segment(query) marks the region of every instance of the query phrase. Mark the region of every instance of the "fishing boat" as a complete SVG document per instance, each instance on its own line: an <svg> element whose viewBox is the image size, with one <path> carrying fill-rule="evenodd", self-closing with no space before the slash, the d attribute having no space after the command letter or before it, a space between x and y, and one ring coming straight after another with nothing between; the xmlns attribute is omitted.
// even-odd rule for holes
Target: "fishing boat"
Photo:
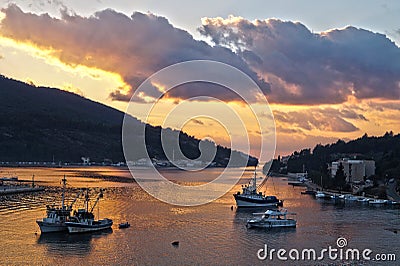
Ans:
<svg viewBox="0 0 400 266"><path fill-rule="evenodd" d="M70 205L65 205L65 196L66 180L65 175L62 181L63 186L62 189L62 199L61 206L57 207L48 205L46 207L46 212L47 216L41 219L36 221L40 229L41 233L46 233L59 232L68 231L66 223L70 218L73 205L79 197L81 192L80 191Z"/></svg>
<svg viewBox="0 0 400 266"><path fill-rule="evenodd" d="M233 195L236 201L237 207L262 207L283 206L283 201L279 200L276 196L269 196L265 195L261 192L257 192L257 180L256 169L254 175L252 179L248 185L242 185L242 193L238 192Z"/></svg>
<svg viewBox="0 0 400 266"><path fill-rule="evenodd" d="M89 211L89 203L90 199L89 194L89 189L87 189L85 199L85 209L78 209L78 211L74 211L74 216L70 217L69 221L65 222L69 233L80 233L100 231L106 229L110 229L113 224L112 220L107 218L95 220L94 217L93 211L95 207L103 196L103 190L100 191L93 205Z"/></svg>
<svg viewBox="0 0 400 266"><path fill-rule="evenodd" d="M254 227L259 228L277 228L296 227L297 222L295 219L291 218L287 218L287 215L295 215L295 213L289 213L286 209L283 209L279 210L267 210L266 212L262 213L254 213L252 214L257 216L260 215L262 216L247 221L247 227L250 228Z"/></svg>

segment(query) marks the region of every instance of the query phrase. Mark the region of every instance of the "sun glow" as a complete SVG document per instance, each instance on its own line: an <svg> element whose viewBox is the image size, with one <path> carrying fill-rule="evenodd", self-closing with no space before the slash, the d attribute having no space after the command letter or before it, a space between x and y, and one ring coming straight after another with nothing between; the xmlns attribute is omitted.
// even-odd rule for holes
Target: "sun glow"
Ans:
<svg viewBox="0 0 400 266"><path fill-rule="evenodd" d="M123 79L120 74L106 71L98 68L81 65L76 65L66 64L56 57L57 51L50 49L43 49L29 43L16 41L10 38L0 37L0 47L2 47L2 58L0 61L0 72L6 76L31 83L37 86L48 86L55 87L79 94L97 101L110 103L109 94L116 88L125 91L129 91L130 87Z"/></svg>
<svg viewBox="0 0 400 266"><path fill-rule="evenodd" d="M347 101L339 104L297 105L271 103L270 107L275 117L277 136L277 154L290 154L293 150L310 147L314 147L316 143L325 143L335 142L338 138L348 140L360 137L365 133L372 135L383 135L388 129L400 133L400 126L398 122L400 115L400 99L386 100L374 99L358 100L356 92L348 96ZM87 98L116 108L122 111L126 110L127 102L113 101L110 97L110 93L118 89L126 94L131 88L124 80L121 74L79 64L67 64L61 61L59 51L48 49L43 49L30 43L20 42L0 36L0 73L6 76L31 83L37 86L46 86L55 87L81 95ZM199 119L186 124L184 130L190 135L200 138L212 137L218 144L229 146L230 136L213 121ZM257 141L260 131L255 120L248 109L249 107L238 102L222 103L227 104L243 117L250 136ZM153 125L161 125L163 121L163 115L167 113L179 103L180 99L166 98L152 112L152 116L146 120ZM212 102L191 102L192 110L207 108L218 112L220 103ZM165 88L160 84L153 85L161 92L165 92ZM257 154L257 150L251 150L253 155ZM353 111L356 115L351 116L349 111ZM339 121L336 114L341 115ZM311 123L308 119L314 119Z"/></svg>

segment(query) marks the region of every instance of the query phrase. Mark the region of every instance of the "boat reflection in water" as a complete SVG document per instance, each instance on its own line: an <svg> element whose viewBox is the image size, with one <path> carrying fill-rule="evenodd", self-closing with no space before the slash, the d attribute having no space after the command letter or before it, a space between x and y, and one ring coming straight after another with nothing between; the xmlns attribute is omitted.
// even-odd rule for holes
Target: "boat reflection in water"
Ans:
<svg viewBox="0 0 400 266"><path fill-rule="evenodd" d="M46 251L55 255L65 256L66 255L81 256L89 254L92 250L93 247L92 240L109 235L113 232L111 228L110 229L104 230L100 232L96 232L89 234L78 234L80 235L72 234L68 234L67 232L63 232L48 234L41 234L37 240L37 244L46 246Z"/></svg>

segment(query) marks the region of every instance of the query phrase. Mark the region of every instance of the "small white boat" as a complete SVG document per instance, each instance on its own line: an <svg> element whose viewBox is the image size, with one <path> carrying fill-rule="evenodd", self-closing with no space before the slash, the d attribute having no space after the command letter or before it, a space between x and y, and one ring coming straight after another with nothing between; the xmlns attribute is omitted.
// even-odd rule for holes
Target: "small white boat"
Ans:
<svg viewBox="0 0 400 266"><path fill-rule="evenodd" d="M252 215L261 215L261 217L254 218L247 221L247 227L250 228L254 227L263 228L277 228L292 227L296 227L296 225L297 221L295 219L291 218L287 218L287 215L295 215L295 213L288 213L287 209L282 209L280 210L267 210L266 212L262 213L255 213Z"/></svg>
<svg viewBox="0 0 400 266"><path fill-rule="evenodd" d="M323 199L332 199L331 195L329 195L320 191L318 191L315 195L316 198Z"/></svg>
<svg viewBox="0 0 400 266"><path fill-rule="evenodd" d="M334 200L341 200L341 199L340 195L334 194L335 195L331 195L330 198Z"/></svg>
<svg viewBox="0 0 400 266"><path fill-rule="evenodd" d="M379 199L373 199L375 200L370 200L369 203L371 205L375 205L375 206L379 205L383 205L387 203L388 202L387 200Z"/></svg>
<svg viewBox="0 0 400 266"><path fill-rule="evenodd" d="M364 197L357 197L357 202L362 203L368 203L369 201L370 200Z"/></svg>
<svg viewBox="0 0 400 266"><path fill-rule="evenodd" d="M344 197L345 201L350 202L355 202L359 199L355 196L351 195L347 195Z"/></svg>

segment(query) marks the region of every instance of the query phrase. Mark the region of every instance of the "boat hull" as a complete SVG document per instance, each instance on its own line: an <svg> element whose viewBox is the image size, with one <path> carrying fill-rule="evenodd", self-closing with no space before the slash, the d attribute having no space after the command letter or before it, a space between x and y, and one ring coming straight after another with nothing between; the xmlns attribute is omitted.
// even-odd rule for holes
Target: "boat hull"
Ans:
<svg viewBox="0 0 400 266"><path fill-rule="evenodd" d="M296 226L296 221L292 220L285 221L283 220L281 221L271 221L273 222L267 221L249 221L247 224L248 228L295 228Z"/></svg>
<svg viewBox="0 0 400 266"><path fill-rule="evenodd" d="M72 234L77 233L83 233L99 231L109 229L112 227L113 223L111 220L108 220L107 222L96 224L91 225L73 222L66 222L67 228L68 228L68 232Z"/></svg>
<svg viewBox="0 0 400 266"><path fill-rule="evenodd" d="M37 223L40 229L41 233L48 233L63 232L67 232L68 230L67 225L66 227L65 223L50 223L41 221L37 221Z"/></svg>
<svg viewBox="0 0 400 266"><path fill-rule="evenodd" d="M234 197L238 208L239 207L274 207L281 206L283 205L282 201L278 200L279 199L274 200L262 199L263 198L246 197L239 195L235 194Z"/></svg>
<svg viewBox="0 0 400 266"><path fill-rule="evenodd" d="M261 202L252 202L244 200L238 199L236 199L237 208L238 207L244 208L249 207L274 207L278 206L278 202L271 203Z"/></svg>

